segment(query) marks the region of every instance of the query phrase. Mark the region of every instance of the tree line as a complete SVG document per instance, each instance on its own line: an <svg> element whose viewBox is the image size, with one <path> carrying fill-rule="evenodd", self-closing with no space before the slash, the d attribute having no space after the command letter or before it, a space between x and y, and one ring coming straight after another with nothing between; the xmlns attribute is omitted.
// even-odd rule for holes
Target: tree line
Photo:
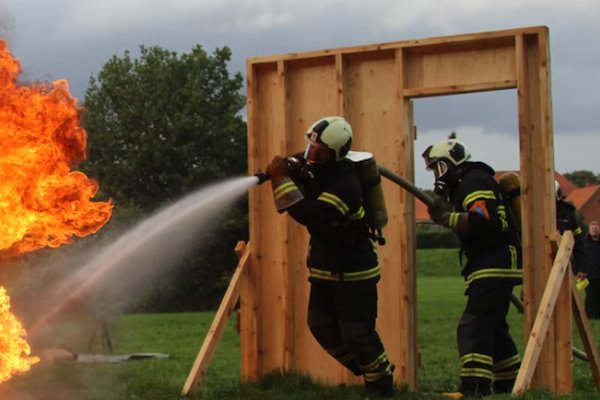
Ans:
<svg viewBox="0 0 600 400"><path fill-rule="evenodd" d="M600 174L596 174L591 171L585 170L578 170L563 174L563 176L573 183L579 187L584 187L590 185L600 184Z"/></svg>
<svg viewBox="0 0 600 400"><path fill-rule="evenodd" d="M241 114L246 99L242 93L243 79L240 73L231 74L227 68L232 55L228 47L218 48L210 55L199 45L187 53L179 54L157 47L140 46L140 56L134 59L127 50L122 57L113 56L103 67L96 77L91 77L85 96L83 125L88 133L88 160L81 166L84 172L99 181L101 200L111 198L115 205L112 221L103 234L113 237L132 224L204 185L247 173L246 125ZM203 244L192 251L172 273L159 279L153 290L132 307L135 311L177 311L200 310L216 307L228 284L230 275L237 263L233 250L238 240L248 240L247 202L242 199L222 217L220 227L202 239Z"/></svg>

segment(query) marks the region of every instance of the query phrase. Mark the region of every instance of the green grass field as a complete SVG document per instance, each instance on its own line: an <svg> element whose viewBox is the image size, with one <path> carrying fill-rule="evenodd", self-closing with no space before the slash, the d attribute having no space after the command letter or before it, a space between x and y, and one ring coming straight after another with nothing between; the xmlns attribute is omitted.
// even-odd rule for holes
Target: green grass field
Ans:
<svg viewBox="0 0 600 400"><path fill-rule="evenodd" d="M132 399L155 400L179 399L181 390L214 314L206 313L123 315L112 322L110 330L115 355L138 352L155 352L168 353L171 358L113 363L60 363L35 366L30 372L0 385L0 400L117 400ZM440 392L456 389L459 366L455 341L455 328L464 305L463 283L460 277L456 250L419 250L418 255L419 270L418 289L419 344L421 353L420 386L419 391L397 393L396 399L437 399ZM227 328L203 383L192 399L254 399L267 400L286 399L292 400L367 399L361 387L324 387L303 376L272 374L254 383L240 383L239 337L232 320ZM56 346L68 344L78 353L87 353L93 325L90 321L69 322L57 325L53 334ZM572 397L562 398L585 399L599 398L587 363L574 359L575 390ZM522 316L512 308L509 317L512 332L522 351ZM560 399L545 391L529 391L522 399ZM596 337L600 337L600 321L591 321ZM511 396L493 396L489 399L507 399ZM574 343L582 348L575 334ZM92 352L100 351L98 342Z"/></svg>

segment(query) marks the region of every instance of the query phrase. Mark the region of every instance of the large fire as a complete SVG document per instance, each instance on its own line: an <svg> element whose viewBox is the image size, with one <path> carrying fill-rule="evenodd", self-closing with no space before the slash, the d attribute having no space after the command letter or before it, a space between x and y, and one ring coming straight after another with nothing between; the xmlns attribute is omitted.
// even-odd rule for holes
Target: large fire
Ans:
<svg viewBox="0 0 600 400"><path fill-rule="evenodd" d="M66 80L49 83L27 86L17 84L17 77L21 71L20 63L11 55L5 42L0 39L0 257L14 257L44 247L57 247L71 241L73 236L83 237L97 232L110 218L113 205L109 202L91 202L98 190L98 184L79 171L70 171L73 165L84 160L86 156L86 132L79 124L82 109L76 106L76 100L70 94ZM30 350L24 339L25 331L10 312L9 299L4 288L0 288L0 382L10 379L13 374L26 371L38 359L29 356Z"/></svg>
<svg viewBox="0 0 600 400"><path fill-rule="evenodd" d="M20 323L10 311L10 300L4 288L0 286L0 383L10 379L14 374L21 373L28 371L31 365L39 361L37 357L30 357L30 348L24 337L26 333L24 329Z"/></svg>

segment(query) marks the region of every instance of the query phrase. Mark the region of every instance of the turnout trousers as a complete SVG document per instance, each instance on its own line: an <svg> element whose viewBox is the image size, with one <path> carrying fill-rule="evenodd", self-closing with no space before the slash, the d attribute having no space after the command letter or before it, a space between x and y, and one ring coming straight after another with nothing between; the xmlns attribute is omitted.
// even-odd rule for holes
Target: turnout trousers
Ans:
<svg viewBox="0 0 600 400"><path fill-rule="evenodd" d="M586 289L585 306L585 310L588 318L593 319L600 319L600 279L589 279L589 285Z"/></svg>
<svg viewBox="0 0 600 400"><path fill-rule="evenodd" d="M506 319L513 287L513 283L483 279L471 283L469 288L467 304L459 322L457 330L457 340L461 364L460 383L459 391L466 395L477 396L485 396L491 394L492 390L496 393L511 393L520 365L520 359L517 348L510 334Z"/></svg>
<svg viewBox="0 0 600 400"><path fill-rule="evenodd" d="M356 375L363 375L367 389L377 392L381 395L388 396L393 395L393 365L389 362L382 343L375 327L377 314L377 291L376 282L345 282L320 284L312 281L308 311L308 325L312 334L325 351Z"/></svg>

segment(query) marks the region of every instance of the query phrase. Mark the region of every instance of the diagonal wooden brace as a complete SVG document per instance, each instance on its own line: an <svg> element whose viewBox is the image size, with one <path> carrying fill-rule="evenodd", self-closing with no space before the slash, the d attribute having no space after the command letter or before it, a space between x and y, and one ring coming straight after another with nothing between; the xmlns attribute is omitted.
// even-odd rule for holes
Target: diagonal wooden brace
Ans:
<svg viewBox="0 0 600 400"><path fill-rule="evenodd" d="M529 387L531 380L536 368L540 353L548 328L565 274L569 270L570 258L574 244L574 240L571 231L566 231L563 235L543 294L534 324L529 337L521 365L513 390L513 395L520 395Z"/></svg>
<svg viewBox="0 0 600 400"><path fill-rule="evenodd" d="M182 390L181 395L186 396L194 392L204 377L214 353L223 333L225 327L233 311L239 297L239 292L244 269L249 264L250 246L241 240L236 246L235 251L239 258L239 262L235 270L231 280L211 325Z"/></svg>

